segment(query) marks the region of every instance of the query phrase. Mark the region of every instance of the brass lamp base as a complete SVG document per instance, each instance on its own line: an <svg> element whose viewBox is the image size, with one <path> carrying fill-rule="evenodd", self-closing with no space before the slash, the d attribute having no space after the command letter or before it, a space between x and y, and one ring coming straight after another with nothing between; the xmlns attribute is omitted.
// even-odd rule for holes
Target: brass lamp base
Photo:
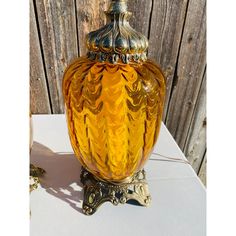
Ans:
<svg viewBox="0 0 236 236"><path fill-rule="evenodd" d="M93 215L96 211L100 205L101 205L105 202L110 201L114 205L118 205L119 203L124 204L129 200L133 200L137 201L141 205L147 207L151 201L151 197L149 193L148 186L146 179L145 171L142 170L135 174L128 183L113 184L113 183L103 181L96 178L89 172L82 167L81 176L81 182L84 186L83 213L87 215Z"/></svg>
<svg viewBox="0 0 236 236"><path fill-rule="evenodd" d="M46 172L45 170L39 167L37 167L32 164L30 164L30 176L36 177L40 177L44 175L43 174L47 173Z"/></svg>
<svg viewBox="0 0 236 236"><path fill-rule="evenodd" d="M38 188L38 184L40 183L39 177L43 176L46 172L45 170L39 167L37 167L32 164L30 164L30 178L31 182L29 187L30 191L31 192L36 189Z"/></svg>

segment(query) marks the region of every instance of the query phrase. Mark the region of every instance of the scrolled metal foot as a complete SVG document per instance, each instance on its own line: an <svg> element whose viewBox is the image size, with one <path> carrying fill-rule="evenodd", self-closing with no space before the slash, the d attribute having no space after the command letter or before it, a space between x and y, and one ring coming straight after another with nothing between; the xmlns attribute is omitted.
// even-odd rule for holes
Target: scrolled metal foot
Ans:
<svg viewBox="0 0 236 236"><path fill-rule="evenodd" d="M82 167L81 178L81 182L84 186L83 213L87 215L91 215L95 213L99 206L101 206L105 202L110 202L114 205L123 204L127 203L129 200L133 200L137 201L141 205L147 207L151 201L151 197L149 193L148 186L146 180L145 172L146 171L142 170L135 174L128 183L114 184L96 179L93 175L83 168Z"/></svg>
<svg viewBox="0 0 236 236"><path fill-rule="evenodd" d="M39 177L43 176L43 173L44 175L46 171L43 169L39 167L37 167L32 164L30 164L30 176L37 177Z"/></svg>
<svg viewBox="0 0 236 236"><path fill-rule="evenodd" d="M38 183L39 185L40 181L39 177L43 176L46 172L45 170L39 167L37 167L32 164L30 164L30 184L29 188L30 192L31 192L36 189L38 188Z"/></svg>

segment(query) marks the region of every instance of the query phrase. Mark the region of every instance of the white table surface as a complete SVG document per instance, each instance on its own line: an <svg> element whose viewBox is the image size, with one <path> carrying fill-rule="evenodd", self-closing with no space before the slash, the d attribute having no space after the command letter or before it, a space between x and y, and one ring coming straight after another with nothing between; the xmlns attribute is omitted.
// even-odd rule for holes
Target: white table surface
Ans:
<svg viewBox="0 0 236 236"><path fill-rule="evenodd" d="M163 158L153 154L145 167L146 172L152 199L150 207L146 208L129 204L114 206L109 202L102 205L94 215L90 216L83 215L81 207L83 197L82 186L80 182L80 165L73 153L67 132L66 120L64 115L33 115L34 142L31 154L31 163L44 168L47 172L39 188L31 193L30 202L31 213L30 226L30 236L85 236L89 235L136 236L206 236L206 190L190 165L176 162L170 162ZM153 153L157 153L168 156L185 159L183 154L164 125L162 125L160 135Z"/></svg>

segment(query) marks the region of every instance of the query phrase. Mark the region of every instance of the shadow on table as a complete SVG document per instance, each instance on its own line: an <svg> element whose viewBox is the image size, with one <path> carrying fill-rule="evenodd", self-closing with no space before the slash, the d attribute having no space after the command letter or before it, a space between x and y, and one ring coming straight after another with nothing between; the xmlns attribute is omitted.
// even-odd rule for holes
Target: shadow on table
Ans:
<svg viewBox="0 0 236 236"><path fill-rule="evenodd" d="M80 174L81 166L79 162L75 157L74 154L65 154L55 153L47 147L34 141L31 153L30 163L42 168L43 168L46 172L42 178L40 178L41 182L41 186L50 194L68 203L72 207L79 212L82 213L81 203L83 198L82 189L82 185L80 182Z"/></svg>

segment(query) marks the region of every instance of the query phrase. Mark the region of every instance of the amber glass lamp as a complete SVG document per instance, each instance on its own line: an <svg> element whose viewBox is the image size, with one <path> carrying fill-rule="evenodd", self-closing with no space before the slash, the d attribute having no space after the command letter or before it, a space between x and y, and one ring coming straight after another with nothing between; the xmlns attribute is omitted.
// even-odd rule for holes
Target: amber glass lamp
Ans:
<svg viewBox="0 0 236 236"><path fill-rule="evenodd" d="M165 93L165 81L164 76L159 66L147 58L146 54L148 46L148 41L145 36L131 28L128 21L131 13L127 11L127 0L113 0L106 14L109 19L109 23L103 27L87 35L87 44L88 52L86 56L77 59L65 70L63 81L63 93L65 102L68 127L70 139L75 154L82 165L81 181L84 186L84 195L83 210L85 214L92 215L103 202L110 201L115 205L126 202L132 199L137 201L142 205L147 206L150 202L150 196L143 168L151 153L158 136L161 123Z"/></svg>

